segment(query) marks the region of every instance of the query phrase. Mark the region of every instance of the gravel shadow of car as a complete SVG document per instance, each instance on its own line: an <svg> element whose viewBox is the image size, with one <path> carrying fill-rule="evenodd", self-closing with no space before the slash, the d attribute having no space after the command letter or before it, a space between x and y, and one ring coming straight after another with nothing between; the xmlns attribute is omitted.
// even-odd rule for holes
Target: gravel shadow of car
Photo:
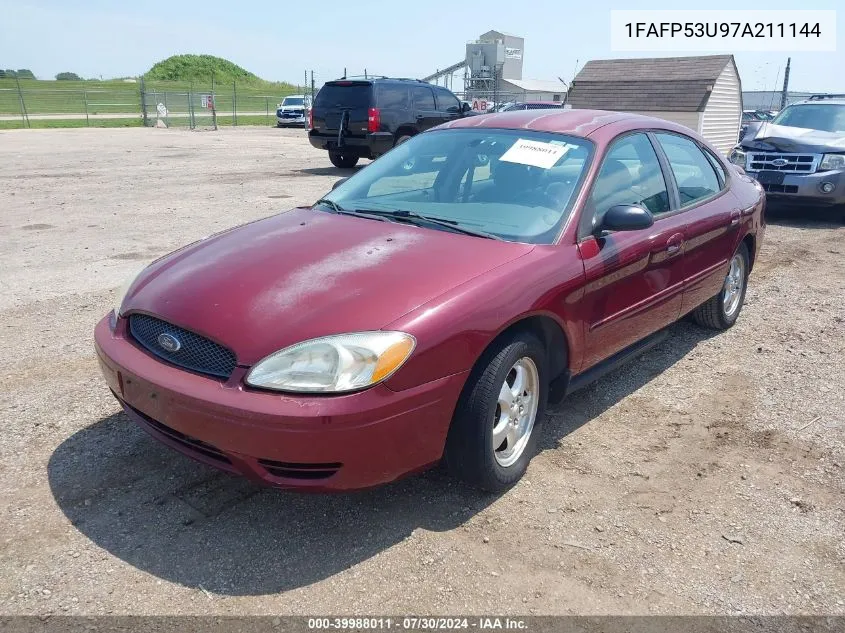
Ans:
<svg viewBox="0 0 845 633"><path fill-rule="evenodd" d="M845 225L845 208L837 208L822 207L815 205L808 205L786 204L769 201L766 208L766 223L793 228L827 228Z"/></svg>
<svg viewBox="0 0 845 633"><path fill-rule="evenodd" d="M404 540L417 528L434 531L453 530L498 499L497 495L484 494L452 480L439 469L364 492L333 495L307 495L265 488L196 463L155 441L118 412L74 434L60 445L49 459L48 474L52 494L71 523L94 543L134 567L172 582L227 595L263 595L305 586L334 575ZM682 358L710 332L686 323L671 327L669 338L642 357L646 362L636 361L564 401L550 412L540 448L554 448L561 439L606 410Z"/></svg>
<svg viewBox="0 0 845 633"><path fill-rule="evenodd" d="M297 170L299 172L303 174L323 176L334 176L340 178L351 176L366 167L369 163L356 165L355 167L346 169L330 166L322 167L304 168Z"/></svg>

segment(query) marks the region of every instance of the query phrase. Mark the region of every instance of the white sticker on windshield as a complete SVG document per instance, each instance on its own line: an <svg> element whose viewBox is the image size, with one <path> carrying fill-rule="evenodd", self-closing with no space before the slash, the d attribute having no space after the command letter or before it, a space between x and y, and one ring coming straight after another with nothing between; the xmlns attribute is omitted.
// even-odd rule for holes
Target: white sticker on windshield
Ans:
<svg viewBox="0 0 845 633"><path fill-rule="evenodd" d="M565 146L544 142L523 139L519 139L501 156L500 160L548 169L552 167L569 150L569 146Z"/></svg>

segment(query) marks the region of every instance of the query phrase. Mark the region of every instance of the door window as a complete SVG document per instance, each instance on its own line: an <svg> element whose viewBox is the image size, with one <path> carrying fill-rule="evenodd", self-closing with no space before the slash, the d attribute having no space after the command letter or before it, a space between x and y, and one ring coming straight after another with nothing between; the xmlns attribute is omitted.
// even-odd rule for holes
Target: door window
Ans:
<svg viewBox="0 0 845 633"><path fill-rule="evenodd" d="M592 231L592 227L597 225L604 213L613 206L624 204L639 205L647 209L656 216L668 212L670 208L667 188L656 153L647 136L641 133L626 136L614 142L604 159L585 211L581 234L586 235Z"/></svg>
<svg viewBox="0 0 845 633"><path fill-rule="evenodd" d="M461 104L457 97L449 91L443 88L435 88L435 89L437 100L437 110L444 112L450 112L449 108L452 108L451 112L461 112Z"/></svg>
<svg viewBox="0 0 845 633"><path fill-rule="evenodd" d="M421 86L412 86L411 90L411 94L414 107L417 110L436 110L433 92L429 87L419 85Z"/></svg>
<svg viewBox="0 0 845 633"><path fill-rule="evenodd" d="M714 169L697 144L690 139L676 134L659 133L655 135L666 154L678 187L681 207L685 207L703 199L713 196L721 190L719 180Z"/></svg>

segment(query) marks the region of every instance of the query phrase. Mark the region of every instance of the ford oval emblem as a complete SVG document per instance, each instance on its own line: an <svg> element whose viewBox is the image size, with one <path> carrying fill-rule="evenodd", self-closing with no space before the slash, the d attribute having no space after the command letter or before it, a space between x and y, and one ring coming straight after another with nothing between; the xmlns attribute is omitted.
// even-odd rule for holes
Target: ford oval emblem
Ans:
<svg viewBox="0 0 845 633"><path fill-rule="evenodd" d="M165 332L160 334L157 338L158 344L165 350L172 353L179 351L181 349L182 345L181 341L174 335Z"/></svg>
<svg viewBox="0 0 845 633"><path fill-rule="evenodd" d="M788 160L781 158L779 158L772 161L771 162L772 165L776 167L782 167L788 164Z"/></svg>

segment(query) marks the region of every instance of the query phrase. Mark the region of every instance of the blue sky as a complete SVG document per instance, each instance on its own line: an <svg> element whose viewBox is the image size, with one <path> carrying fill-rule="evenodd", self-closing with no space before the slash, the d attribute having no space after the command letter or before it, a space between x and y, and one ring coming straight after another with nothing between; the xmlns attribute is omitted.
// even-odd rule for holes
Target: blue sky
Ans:
<svg viewBox="0 0 845 633"><path fill-rule="evenodd" d="M0 68L31 68L40 78L49 78L61 71L71 71L86 77L141 75L155 62L176 53L207 53L227 58L266 79L300 82L304 69L314 70L318 82L338 77L346 66L351 74L368 72L397 76L422 76L462 59L466 42L493 28L525 37L524 78L551 79L559 76L569 81L575 68L592 59L637 55L611 52L609 28L611 9L676 9L694 6L660 0L645 2L617 0L424 0L420 1L322 0L312 3L295 0L256 1L246 0L165 1L75 0L0 0ZM781 84L786 57L792 55L790 89L845 92L845 4L840 0L810 0L798 5L793 1L771 0L750 2L713 0L695 8L720 9L839 9L837 53L738 53L736 57L745 90L772 89Z"/></svg>

